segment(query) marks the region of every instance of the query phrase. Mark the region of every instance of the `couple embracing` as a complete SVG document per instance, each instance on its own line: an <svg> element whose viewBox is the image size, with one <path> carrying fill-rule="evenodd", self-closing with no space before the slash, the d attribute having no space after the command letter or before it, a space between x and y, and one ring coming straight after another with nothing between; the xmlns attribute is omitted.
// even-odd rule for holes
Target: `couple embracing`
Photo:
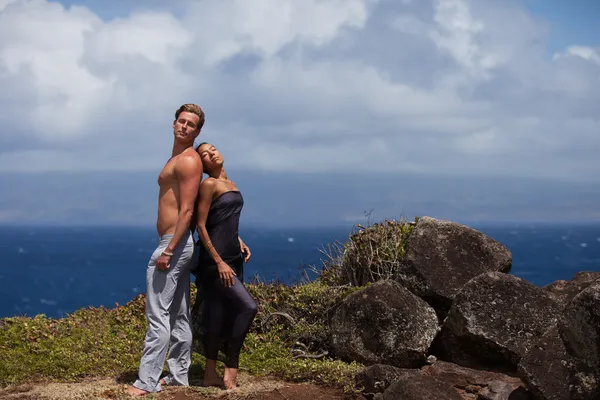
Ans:
<svg viewBox="0 0 600 400"><path fill-rule="evenodd" d="M205 294L203 320L205 331L204 345L206 360L204 386L223 386L227 389L235 388L240 350L257 311L257 305L243 285L243 263L249 259L250 251L238 235L239 218L243 205L243 198L235 183L229 180L223 166L223 157L213 144L202 143L194 149L194 142L206 121L203 110L195 104L184 104L176 111L173 126L174 143L171 156L158 176L159 192L157 226L159 243L151 257L146 272L146 316L148 324L137 380L126 390L130 395L139 396L160 391L163 385L187 386L192 352L192 336L190 302L190 275L193 270ZM222 337L226 339L225 375L222 379L216 372L216 361ZM165 359L169 370L169 374L161 378ZM200 246L196 247L194 241L194 227L198 234ZM202 180L203 173L209 174L207 179Z"/></svg>

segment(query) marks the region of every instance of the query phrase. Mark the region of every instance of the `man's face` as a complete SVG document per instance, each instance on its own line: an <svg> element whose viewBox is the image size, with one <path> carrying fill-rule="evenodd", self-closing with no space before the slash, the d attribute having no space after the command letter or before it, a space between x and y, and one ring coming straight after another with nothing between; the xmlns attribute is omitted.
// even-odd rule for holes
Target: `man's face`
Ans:
<svg viewBox="0 0 600 400"><path fill-rule="evenodd" d="M195 113L185 112L181 112L177 120L173 124L174 135L176 139L187 143L188 142L192 143L199 134L199 117Z"/></svg>

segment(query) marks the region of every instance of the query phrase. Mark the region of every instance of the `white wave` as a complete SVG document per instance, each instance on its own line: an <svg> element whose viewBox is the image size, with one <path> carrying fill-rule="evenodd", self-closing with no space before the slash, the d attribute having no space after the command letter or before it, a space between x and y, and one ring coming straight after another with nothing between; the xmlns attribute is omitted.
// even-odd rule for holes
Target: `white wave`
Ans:
<svg viewBox="0 0 600 400"><path fill-rule="evenodd" d="M287 241L291 243L295 241L296 240L292 237L288 237Z"/></svg>
<svg viewBox="0 0 600 400"><path fill-rule="evenodd" d="M48 305L53 306L57 305L58 303L57 301L44 299L42 299L44 298L40 299L40 303Z"/></svg>

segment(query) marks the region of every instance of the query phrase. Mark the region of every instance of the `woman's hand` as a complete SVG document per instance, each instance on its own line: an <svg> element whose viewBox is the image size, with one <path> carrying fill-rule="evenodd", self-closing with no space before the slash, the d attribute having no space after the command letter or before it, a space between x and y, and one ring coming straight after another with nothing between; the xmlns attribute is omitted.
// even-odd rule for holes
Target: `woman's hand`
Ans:
<svg viewBox="0 0 600 400"><path fill-rule="evenodd" d="M241 252L244 258L244 262L248 262L251 256L251 254L250 250L246 244L240 240L241 250Z"/></svg>
<svg viewBox="0 0 600 400"><path fill-rule="evenodd" d="M218 264L218 272L221 279L225 287L230 287L234 285L234 278L236 275L234 271L229 265L224 262L222 262Z"/></svg>

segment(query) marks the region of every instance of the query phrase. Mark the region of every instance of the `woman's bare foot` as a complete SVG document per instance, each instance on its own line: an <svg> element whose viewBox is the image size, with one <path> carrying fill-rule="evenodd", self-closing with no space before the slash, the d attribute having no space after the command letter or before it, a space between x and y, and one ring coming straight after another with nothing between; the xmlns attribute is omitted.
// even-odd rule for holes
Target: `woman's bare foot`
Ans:
<svg viewBox="0 0 600 400"><path fill-rule="evenodd" d="M203 386L214 386L223 387L223 379L217 374L216 367L216 360L206 359L205 371L203 381Z"/></svg>
<svg viewBox="0 0 600 400"><path fill-rule="evenodd" d="M234 389L237 387L236 380L238 370L235 368L227 368L226 366L225 370L224 379L224 383L225 389Z"/></svg>
<svg viewBox="0 0 600 400"><path fill-rule="evenodd" d="M133 386L129 386L126 390L125 392L131 396L137 397L141 397L146 395L150 392L140 389L139 389Z"/></svg>
<svg viewBox="0 0 600 400"><path fill-rule="evenodd" d="M203 378L203 385L209 387L207 386L212 386L223 387L224 383L222 378L215 373L205 373L204 377Z"/></svg>

